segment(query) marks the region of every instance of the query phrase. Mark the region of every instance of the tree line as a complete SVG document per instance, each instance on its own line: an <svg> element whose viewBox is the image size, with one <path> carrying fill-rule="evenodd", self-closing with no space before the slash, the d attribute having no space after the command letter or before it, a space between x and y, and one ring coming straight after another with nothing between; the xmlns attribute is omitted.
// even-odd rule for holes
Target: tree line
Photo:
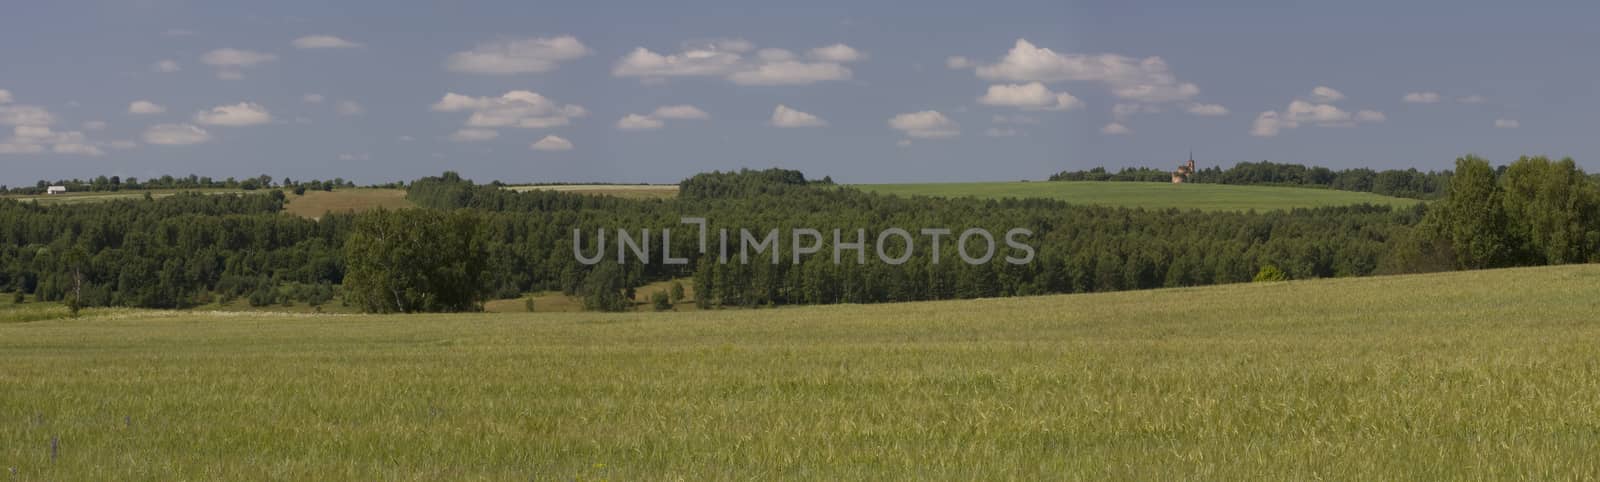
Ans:
<svg viewBox="0 0 1600 482"><path fill-rule="evenodd" d="M297 181L287 177L279 180L267 175L237 179L230 177L223 179L192 175L185 177L164 176L144 180L134 177L123 178L119 176L98 176L91 179L65 179L53 181L41 180L31 186L11 187L0 185L0 193L18 195L44 195L49 186L64 186L71 192L106 192L160 190L195 190L199 189L264 190L277 188L292 189L302 193L306 190L321 191L331 191L337 188L356 188L355 182L339 178L328 180L303 180ZM385 187L403 187L399 183Z"/></svg>
<svg viewBox="0 0 1600 482"><path fill-rule="evenodd" d="M1335 170L1324 167L1263 161L1259 162L1240 162L1226 169L1216 166L1203 168L1188 176L1185 182L1242 185L1256 185L1321 188L1359 192L1369 192L1382 195L1416 199L1437 199L1443 196L1451 176L1451 171L1419 171L1413 168L1402 170L1395 169L1378 171L1367 168ZM1087 170L1059 172L1048 177L1052 181L1113 181L1136 182L1171 182L1172 171L1139 167L1125 168L1113 173L1100 166Z"/></svg>
<svg viewBox="0 0 1600 482"><path fill-rule="evenodd" d="M254 304L325 303L336 297L370 312L472 311L487 301L553 289L579 297L590 310L629 309L634 288L653 281L692 277L696 302L705 307L909 301L1177 287L1281 279L1300 279L1600 261L1600 196L1593 181L1569 159L1524 158L1498 169L1473 156L1460 159L1440 201L1403 208L1363 205L1255 213L1101 207L1041 199L980 200L874 194L809 179L795 170L711 172L685 179L677 199L628 199L547 191L516 192L447 173L410 182L407 195L420 209L330 215L312 221L283 213L283 191L51 205L0 200L0 289L78 305L179 308L238 298ZM818 253L794 263L791 253L724 262L715 248L703 253L684 217L706 218L708 232L813 229L848 233L840 242L860 241L870 261L833 263L833 238L824 235ZM897 241L882 247L891 257L910 256L900 265L876 262L878 235L889 228L934 228L999 232L1025 227L1038 254L1027 264L961 262L949 243L938 256L920 246L909 252ZM653 255L650 262L580 264L573 253L618 248L600 245L597 237L575 233L673 229L669 256L687 261L672 265Z"/></svg>

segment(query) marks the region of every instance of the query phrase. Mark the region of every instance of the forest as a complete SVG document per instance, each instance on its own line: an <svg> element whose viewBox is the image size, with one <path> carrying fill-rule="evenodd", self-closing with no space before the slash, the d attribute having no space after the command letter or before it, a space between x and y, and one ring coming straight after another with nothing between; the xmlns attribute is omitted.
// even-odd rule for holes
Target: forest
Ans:
<svg viewBox="0 0 1600 482"><path fill-rule="evenodd" d="M1038 199L981 200L875 195L782 169L703 173L682 181L677 199L627 199L538 190L518 192L447 173L407 183L408 197L419 209L331 215L314 220L284 214L282 189L57 205L0 200L0 291L78 306L182 308L241 297L254 305L343 302L370 312L473 311L487 301L553 289L581 297L591 310L624 310L634 288L653 281L692 277L696 302L705 308L931 300L1180 287L1270 279L1302 279L1600 261L1600 199L1595 182L1569 159L1523 158L1500 168L1471 156L1459 159L1437 202L1399 209L1366 205L1264 212L1214 212L1112 208ZM961 262L949 248L936 261L929 250L913 250L906 264L834 262L831 256L811 256L800 262L719 262L689 242L674 242L671 254L688 264L601 261L587 266L574 258L574 231L679 228L682 217L703 217L716 230L864 229L867 254L883 229L939 226L956 232L977 227L996 233L1025 227L1038 255L1027 264ZM595 252L592 235L579 250ZM822 253L831 251L832 239L823 239ZM903 245L883 248L897 257Z"/></svg>
<svg viewBox="0 0 1600 482"><path fill-rule="evenodd" d="M1451 177L1451 170L1421 172L1415 169L1377 171L1367 168L1346 169L1337 171L1323 167L1262 161L1258 162L1240 162L1226 169L1216 166L1205 167L1188 176L1185 182L1242 185L1255 185L1321 188L1378 194L1413 199L1437 199L1443 196ZM1084 171L1064 171L1049 176L1050 181L1113 181L1136 182L1171 182L1172 171L1145 167L1125 168L1113 173L1101 167Z"/></svg>

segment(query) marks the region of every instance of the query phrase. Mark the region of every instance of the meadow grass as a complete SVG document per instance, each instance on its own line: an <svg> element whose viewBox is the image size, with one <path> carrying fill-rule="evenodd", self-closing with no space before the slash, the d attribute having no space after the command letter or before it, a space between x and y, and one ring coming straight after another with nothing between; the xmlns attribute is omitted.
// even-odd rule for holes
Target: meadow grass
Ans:
<svg viewBox="0 0 1600 482"><path fill-rule="evenodd" d="M357 188L344 188L331 191L307 191L302 195L288 194L284 211L305 218L319 218L328 212L361 212L381 207L392 210L414 207L413 203L406 198L407 192L403 189Z"/></svg>
<svg viewBox="0 0 1600 482"><path fill-rule="evenodd" d="M1134 292L896 304L676 313L566 313L367 316L132 311L91 312L86 318L0 324L0 471L14 468L17 480L401 479L406 480L1136 479L1282 480L1591 479L1600 476L1600 319L1600 265L1252 284Z"/></svg>
<svg viewBox="0 0 1600 482"><path fill-rule="evenodd" d="M1050 182L986 182L907 184L860 184L851 186L865 191L906 196L972 197L984 199L1019 198L1043 198L1067 201L1071 203L1154 209L1178 208L1183 209L1244 211L1253 209L1258 211L1329 206L1339 206L1365 203L1401 207L1408 207L1423 201L1356 192L1309 188L1207 184L1178 184L1147 182L1104 182L1082 181L1070 182L1054 181Z"/></svg>

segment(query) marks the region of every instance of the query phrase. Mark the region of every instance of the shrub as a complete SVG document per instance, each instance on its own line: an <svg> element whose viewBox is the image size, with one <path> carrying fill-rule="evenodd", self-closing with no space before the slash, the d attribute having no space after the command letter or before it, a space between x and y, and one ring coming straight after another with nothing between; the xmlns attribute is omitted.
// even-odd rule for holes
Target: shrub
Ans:
<svg viewBox="0 0 1600 482"><path fill-rule="evenodd" d="M673 304L667 291L657 291L652 294L651 299L653 306L656 311L667 311L673 309Z"/></svg>
<svg viewBox="0 0 1600 482"><path fill-rule="evenodd" d="M673 281L670 286L670 301L674 304L682 302L685 297L685 292L682 283L678 281Z"/></svg>
<svg viewBox="0 0 1600 482"><path fill-rule="evenodd" d="M1270 264L1262 267L1252 280L1255 282L1269 282L1284 281L1288 280L1288 276L1282 270L1275 266Z"/></svg>
<svg viewBox="0 0 1600 482"><path fill-rule="evenodd" d="M530 296L525 299L525 307L527 312L535 312L535 302L534 297Z"/></svg>

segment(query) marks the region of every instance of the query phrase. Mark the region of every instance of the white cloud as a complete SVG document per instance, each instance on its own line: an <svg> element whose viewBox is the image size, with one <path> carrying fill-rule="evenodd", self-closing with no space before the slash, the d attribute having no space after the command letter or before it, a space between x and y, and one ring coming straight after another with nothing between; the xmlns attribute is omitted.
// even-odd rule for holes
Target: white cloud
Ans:
<svg viewBox="0 0 1600 482"><path fill-rule="evenodd" d="M242 78L242 69L251 68L260 64L275 61L278 57L273 54L230 48L223 48L209 51L200 58L202 62L219 69L217 75L219 79L228 80L237 80Z"/></svg>
<svg viewBox="0 0 1600 482"><path fill-rule="evenodd" d="M555 70L561 62L569 61L588 55L591 51L575 37L569 35L549 38L531 38L507 39L482 43L469 50L451 54L446 61L446 68L450 71L479 74L507 74L540 73Z"/></svg>
<svg viewBox="0 0 1600 482"><path fill-rule="evenodd" d="M139 114L141 115L165 113L166 109L165 107L147 100L138 100L131 103L128 108L128 112L132 114Z"/></svg>
<svg viewBox="0 0 1600 482"><path fill-rule="evenodd" d="M498 137L498 132L491 129L482 129L464 128L458 130L450 135L449 140L457 142L475 142L491 140Z"/></svg>
<svg viewBox="0 0 1600 482"><path fill-rule="evenodd" d="M16 105L0 105L0 125L23 126L46 126L55 123L55 116L46 109L37 106L14 104Z"/></svg>
<svg viewBox="0 0 1600 482"><path fill-rule="evenodd" d="M175 60L165 59L152 64L151 70L155 72L166 73L176 72L181 70L180 65Z"/></svg>
<svg viewBox="0 0 1600 482"><path fill-rule="evenodd" d="M115 149L130 149L138 147L138 142L131 140L115 140L106 144Z"/></svg>
<svg viewBox="0 0 1600 482"><path fill-rule="evenodd" d="M349 41L336 36L328 35L309 35L297 38L292 43L294 47L301 49L333 49L356 48L362 47L361 44Z"/></svg>
<svg viewBox="0 0 1600 482"><path fill-rule="evenodd" d="M467 127L482 128L511 127L532 128L546 128L567 125L575 118L586 116L588 111L579 105L563 105L532 91L519 90L507 92L499 97L472 97L448 92L439 102L432 105L432 110L444 112L472 111L466 123Z"/></svg>
<svg viewBox="0 0 1600 482"><path fill-rule="evenodd" d="M1206 104L1196 103L1189 106L1186 111L1191 114L1201 116L1223 116L1228 114L1229 112L1225 107L1219 104Z"/></svg>
<svg viewBox="0 0 1600 482"><path fill-rule="evenodd" d="M1154 103L1187 100L1199 94L1199 88L1193 84L1178 81L1161 57L1138 59L1115 54L1092 55L1057 53L1047 48L1040 48L1024 39L1018 39L1013 48L995 64L978 66L975 71L980 78L993 81L1049 82L1070 81L1094 81L1106 84L1118 98Z"/></svg>
<svg viewBox="0 0 1600 482"><path fill-rule="evenodd" d="M662 106L655 110L652 116L661 119L698 120L709 119L710 115L697 107L690 105L674 105L670 106Z"/></svg>
<svg viewBox="0 0 1600 482"><path fill-rule="evenodd" d="M1294 122L1308 122L1322 124L1333 124L1345 122L1351 120L1351 114L1330 104L1320 104L1299 100L1293 100L1285 112L1287 119Z"/></svg>
<svg viewBox="0 0 1600 482"><path fill-rule="evenodd" d="M1355 115L1355 120L1359 122L1383 122L1387 119L1385 114L1381 112L1373 110L1360 110Z"/></svg>
<svg viewBox="0 0 1600 482"><path fill-rule="evenodd" d="M839 43L810 50L807 55L810 59L827 62L846 63L862 60L866 57L865 54L845 44Z"/></svg>
<svg viewBox="0 0 1600 482"><path fill-rule="evenodd" d="M1512 129L1520 128L1520 121L1513 119L1496 119L1493 124L1495 128Z"/></svg>
<svg viewBox="0 0 1600 482"><path fill-rule="evenodd" d="M1436 103L1440 101L1441 97L1437 92L1412 92L1404 95L1402 100L1407 103Z"/></svg>
<svg viewBox="0 0 1600 482"><path fill-rule="evenodd" d="M647 116L636 114L628 114L617 122L616 127L622 130L651 130L658 129L664 126L664 121Z"/></svg>
<svg viewBox="0 0 1600 482"><path fill-rule="evenodd" d="M338 160L343 161L366 161L371 159L370 153L346 153L338 155Z"/></svg>
<svg viewBox="0 0 1600 482"><path fill-rule="evenodd" d="M928 110L919 112L898 114L887 122L891 128L902 131L908 136L914 138L930 139L945 138L959 136L960 132L959 125L938 111Z"/></svg>
<svg viewBox="0 0 1600 482"><path fill-rule="evenodd" d="M991 127L985 130L985 135L989 137L1013 137L1019 135L1019 131L1013 128L1005 128Z"/></svg>
<svg viewBox="0 0 1600 482"><path fill-rule="evenodd" d="M318 94L306 94L302 96L302 100L307 103L317 104L325 101L325 96Z"/></svg>
<svg viewBox="0 0 1600 482"><path fill-rule="evenodd" d="M1101 128L1100 133L1108 135L1127 135L1132 133L1132 130L1121 123L1113 122Z"/></svg>
<svg viewBox="0 0 1600 482"><path fill-rule="evenodd" d="M739 85L805 85L820 82L852 79L852 71L841 64L863 59L865 55L842 43L810 50L806 56L812 61L800 61L793 52L781 49L762 49L748 59L743 53L755 47L744 41L720 41L708 44L686 47L683 51L673 54L661 54L642 47L636 48L613 65L612 74L617 77L636 77L647 83L658 82L670 77L722 77Z"/></svg>
<svg viewBox="0 0 1600 482"><path fill-rule="evenodd" d="M821 127L827 125L827 122L814 115L793 109L785 105L779 104L775 109L770 121L771 126L786 128Z"/></svg>
<svg viewBox="0 0 1600 482"><path fill-rule="evenodd" d="M1332 88L1324 86L1316 86L1311 92L1311 100L1318 103L1329 103L1338 101L1344 99L1345 95L1341 92Z"/></svg>
<svg viewBox="0 0 1600 482"><path fill-rule="evenodd" d="M202 143L210 139L209 133L202 128L189 124L157 124L147 129L143 134L143 139L147 144L166 145L186 145Z"/></svg>
<svg viewBox="0 0 1600 482"><path fill-rule="evenodd" d="M1290 128L1297 127L1297 125L1286 125L1291 122L1285 120L1275 111L1266 111L1258 115L1253 124L1250 135L1260 137L1272 137L1278 135L1283 128Z"/></svg>
<svg viewBox="0 0 1600 482"><path fill-rule="evenodd" d="M951 56L946 59L946 67L953 70L960 70L974 67L975 63L963 56Z"/></svg>
<svg viewBox="0 0 1600 482"><path fill-rule="evenodd" d="M52 145L52 151L59 154L81 155L92 156L100 156L104 155L104 151L95 146L81 143L60 143Z"/></svg>
<svg viewBox="0 0 1600 482"><path fill-rule="evenodd" d="M5 104L13 102L13 96L9 91L4 89L0 89L0 104Z"/></svg>
<svg viewBox="0 0 1600 482"><path fill-rule="evenodd" d="M548 135L538 141L530 145L531 149L539 151L563 151L572 150L574 146L572 142L560 137L552 135Z"/></svg>
<svg viewBox="0 0 1600 482"><path fill-rule="evenodd" d="M195 122L204 125L226 126L235 127L256 125L268 123L272 120L270 113L261 105L249 102L241 102L236 104L218 106L206 111L197 112L194 117Z"/></svg>
<svg viewBox="0 0 1600 482"><path fill-rule="evenodd" d="M795 61L766 62L750 70L739 71L728 76L729 80L739 85L805 85L825 81L846 80L852 78L852 70L837 63L827 62L812 63Z"/></svg>
<svg viewBox="0 0 1600 482"><path fill-rule="evenodd" d="M1467 104L1477 104L1485 102L1487 99L1480 95L1467 95L1456 100L1460 103Z"/></svg>
<svg viewBox="0 0 1600 482"><path fill-rule="evenodd" d="M1057 93L1051 91L1038 81L1025 84L999 84L989 86L987 93L977 100L981 103L987 105L1013 107L1036 110L1068 110L1082 106L1082 102L1073 96L1065 92Z"/></svg>
<svg viewBox="0 0 1600 482"><path fill-rule="evenodd" d="M108 123L104 121L85 121L82 125L85 130L95 131L102 130L108 127Z"/></svg>
<svg viewBox="0 0 1600 482"><path fill-rule="evenodd" d="M365 113L364 108L357 102L349 100L343 100L335 103L335 110L339 115L346 116L356 116Z"/></svg>

